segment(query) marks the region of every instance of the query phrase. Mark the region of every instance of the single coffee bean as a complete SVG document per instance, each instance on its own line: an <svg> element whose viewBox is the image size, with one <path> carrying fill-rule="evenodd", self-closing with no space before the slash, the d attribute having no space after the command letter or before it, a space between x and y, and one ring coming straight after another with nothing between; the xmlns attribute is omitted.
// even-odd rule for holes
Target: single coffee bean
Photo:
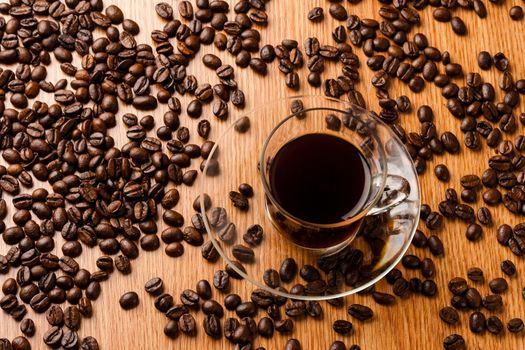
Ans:
<svg viewBox="0 0 525 350"><path fill-rule="evenodd" d="M516 267L514 263L511 261L509 260L505 260L501 262L500 267L503 272L508 276L512 276L516 275Z"/></svg>
<svg viewBox="0 0 525 350"><path fill-rule="evenodd" d="M323 20L324 16L324 12L323 8L319 7L313 7L308 13L307 17L310 21L315 22L319 22Z"/></svg>
<svg viewBox="0 0 525 350"><path fill-rule="evenodd" d="M232 255L237 259L242 262L249 263L253 262L255 258L255 254L253 250L253 249L250 248L242 245L234 245L232 248Z"/></svg>
<svg viewBox="0 0 525 350"><path fill-rule="evenodd" d="M242 301L239 295L235 294L230 294L226 296L224 300L224 306L229 310L235 310L237 307Z"/></svg>
<svg viewBox="0 0 525 350"><path fill-rule="evenodd" d="M459 315L455 308L451 307L445 307L440 310L439 315L442 321L448 324L454 325L455 324L459 321Z"/></svg>
<svg viewBox="0 0 525 350"><path fill-rule="evenodd" d="M480 268L476 267L472 267L468 269L467 274L468 278L472 281L477 282L481 282L484 280L484 276L483 272Z"/></svg>
<svg viewBox="0 0 525 350"><path fill-rule="evenodd" d="M434 171L435 175L438 179L439 180L444 182L448 182L450 178L450 174L448 169L446 165L442 164L438 164L435 168Z"/></svg>
<svg viewBox="0 0 525 350"><path fill-rule="evenodd" d="M174 339L178 337L179 333L178 323L177 321L179 320L169 320L166 324L164 328L164 334L168 337Z"/></svg>
<svg viewBox="0 0 525 350"><path fill-rule="evenodd" d="M485 308L490 311L496 311L500 310L503 306L503 304L501 296L497 294L493 294L487 296L483 298L482 303Z"/></svg>
<svg viewBox="0 0 525 350"><path fill-rule="evenodd" d="M353 327L352 323L346 320L336 320L335 322L334 320L332 327L335 332L341 334L345 335L351 332Z"/></svg>
<svg viewBox="0 0 525 350"><path fill-rule="evenodd" d="M51 347L59 347L62 339L63 333L63 329L56 326L53 326L45 332L43 336L43 340L45 344Z"/></svg>
<svg viewBox="0 0 525 350"><path fill-rule="evenodd" d="M469 318L469 326L470 330L474 333L481 333L485 331L486 321L484 314L478 311L476 311L471 314Z"/></svg>
<svg viewBox="0 0 525 350"><path fill-rule="evenodd" d="M347 19L348 15L347 11L341 4L337 3L332 3L329 8L329 12L331 16L335 19L339 21L343 21Z"/></svg>
<svg viewBox="0 0 525 350"><path fill-rule="evenodd" d="M510 8L509 12L509 16L512 20L517 21L523 19L524 15L524 14L523 10L521 6L514 6Z"/></svg>
<svg viewBox="0 0 525 350"><path fill-rule="evenodd" d="M410 269L419 269L420 267L421 261L418 256L407 254L409 255L405 255L402 259L402 264L405 268Z"/></svg>
<svg viewBox="0 0 525 350"><path fill-rule="evenodd" d="M474 288L468 288L464 295L466 299L468 307L469 307L474 310L479 308L480 307L482 303L482 299L480 294L478 290Z"/></svg>
<svg viewBox="0 0 525 350"><path fill-rule="evenodd" d="M492 224L492 215L490 211L487 207L482 207L478 209L477 214L478 221L483 225L487 226L491 226Z"/></svg>
<svg viewBox="0 0 525 350"><path fill-rule="evenodd" d="M480 239L482 235L482 230L481 226L475 223L474 224L470 224L467 228L466 232L466 236L469 241L476 241Z"/></svg>
<svg viewBox="0 0 525 350"><path fill-rule="evenodd" d="M443 346L445 350L466 350L466 344L464 338L460 335L457 334L453 334L448 336L443 340Z"/></svg>
<svg viewBox="0 0 525 350"><path fill-rule="evenodd" d="M486 323L486 329L491 333L497 335L502 333L504 329L504 327L503 323L498 316L491 316L487 318Z"/></svg>
<svg viewBox="0 0 525 350"><path fill-rule="evenodd" d="M508 288L508 284L506 280L503 278L495 278L489 282L489 287L492 292L498 294L505 292Z"/></svg>
<svg viewBox="0 0 525 350"><path fill-rule="evenodd" d="M119 302L120 306L125 310L129 310L134 308L138 306L139 302L139 298L137 293L133 292L126 292L120 297Z"/></svg>
<svg viewBox="0 0 525 350"><path fill-rule="evenodd" d="M32 319L26 318L25 320L24 318L20 324L20 330L24 335L28 337L32 337L35 333L36 329L34 322Z"/></svg>
<svg viewBox="0 0 525 350"><path fill-rule="evenodd" d="M228 290L230 285L229 276L227 272L223 270L219 270L214 273L213 284L215 288L221 291L226 291Z"/></svg>
<svg viewBox="0 0 525 350"><path fill-rule="evenodd" d="M395 298L393 295L386 293L374 291L372 294L372 296L375 302L381 305L393 305L395 302Z"/></svg>
<svg viewBox="0 0 525 350"><path fill-rule="evenodd" d="M439 256L444 254L444 249L443 244L439 237L435 235L431 235L427 240L427 244L431 253L435 256Z"/></svg>
<svg viewBox="0 0 525 350"><path fill-rule="evenodd" d="M459 277L455 277L448 282L448 288L452 293L456 295L460 295L464 294L467 290L468 288L467 281L463 278Z"/></svg>
<svg viewBox="0 0 525 350"><path fill-rule="evenodd" d="M510 320L509 320L507 324L507 329L512 333L517 333L522 332L524 328L524 324L521 318L514 318Z"/></svg>
<svg viewBox="0 0 525 350"><path fill-rule="evenodd" d="M280 279L284 282L290 282L295 276L297 272L297 265L294 259L292 258L288 258L284 260L283 261L279 271Z"/></svg>
<svg viewBox="0 0 525 350"><path fill-rule="evenodd" d="M191 314L184 314L178 319L179 327L180 331L187 335L192 336L196 334L197 327L196 326L196 322L194 318Z"/></svg>
<svg viewBox="0 0 525 350"><path fill-rule="evenodd" d="M301 350L302 348L302 347L300 343L297 339L289 339L286 343L284 349L287 350Z"/></svg>

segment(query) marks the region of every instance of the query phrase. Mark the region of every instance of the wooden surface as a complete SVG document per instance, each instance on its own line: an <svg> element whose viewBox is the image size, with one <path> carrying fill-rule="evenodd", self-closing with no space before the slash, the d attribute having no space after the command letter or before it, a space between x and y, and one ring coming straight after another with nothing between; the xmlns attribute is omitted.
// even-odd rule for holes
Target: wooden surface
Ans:
<svg viewBox="0 0 525 350"><path fill-rule="evenodd" d="M432 299L416 296L403 300L398 299L394 307L377 306L369 296L353 296L346 298L346 303L360 303L371 306L376 312L374 319L366 324L352 319L355 330L347 337L336 335L330 327L335 318L351 319L343 308L337 310L324 303L324 319L297 321L292 335L287 337L277 334L270 340L257 338L254 344L271 349L282 349L288 337L299 338L305 350L327 349L330 343L337 339L343 340L347 345L358 344L364 349L394 350L441 349L443 337L453 333L463 334L468 344L468 349L525 349L524 337L507 333L503 336L475 335L468 330L468 313L461 313L460 326L450 326L440 322L438 310L449 303L450 295L446 287L447 281L454 276L466 276L466 270L473 266L482 267L488 280L502 275L498 264L508 257L517 264L518 276L509 279L510 289L503 296L505 307L498 315L505 321L513 317L525 318L525 305L520 293L525 284L525 264L496 242L494 228L485 229L483 238L477 243L469 243L464 236L465 224L448 222L439 234L445 244L446 257L434 259L438 270L436 280L439 287L439 295ZM196 337L181 336L176 340L169 340L162 334L166 318L153 307L153 298L144 292L143 285L151 277L158 276L164 279L167 291L178 297L179 292L186 288L194 288L196 281L203 277L211 280L214 270L223 263L213 266L200 259L200 250L187 246L182 258L169 258L162 251L163 247L155 252L142 252L132 266L133 272L125 277L117 272L107 281L102 283L102 294L94 304L94 316L84 321L79 332L81 336L93 335L98 339L102 349L230 349L234 347L225 340L215 341L206 336L201 326ZM499 7L486 1L489 12L488 18L481 20L472 12L457 11L469 27L469 36L462 37L455 36L449 24L436 22L431 19L432 8L422 11L422 24L417 30L427 35L431 45L450 52L453 62L461 63L467 71L478 70L476 62L477 53L484 48L492 53L503 51L511 61L512 72L516 78L523 77L525 38L522 32L524 23L511 21L507 11L516 1L509 1ZM278 44L282 38L293 38L302 43L307 36L316 36L323 42L332 44L331 31L337 24L328 14L329 1L293 0L271 0L268 4L269 26L261 30L263 43ZM414 112L422 104L428 104L434 109L438 128L441 132L449 129L459 133L459 122L449 115L438 88L428 85L421 94L416 95L396 82L391 88L391 96L407 94L413 103L413 112L401 115L402 123L407 130L416 131L420 128ZM294 94L284 86L284 79L275 62L269 68L269 75L263 79L254 75L248 70L236 69L236 77L247 98L247 109L280 96ZM495 153L484 145L481 151L474 153L463 150L458 156L434 158L428 165L432 169L438 163L446 163L451 171L451 179L448 185L459 189L459 177L466 173L480 174L485 167L487 157ZM154 0L106 0L104 4L115 3L122 7L126 17L136 20L142 26L138 41L150 43L149 34L152 30L162 28L163 23L154 10ZM447 185L438 182L430 170L421 180L422 200L436 208ZM377 102L370 84L371 73L365 65L365 58L358 48L363 68L359 71L363 78L359 87L372 109L377 110ZM348 11L364 18L378 18L377 11L380 5L378 1L364 1L356 6L345 2ZM215 74L200 64L200 55L215 48L205 47L188 69L202 82L216 83ZM12 338L20 334L18 323L0 311L0 337ZM140 306L132 311L123 311L118 304L119 295L130 290L137 291L140 297ZM43 349L42 334L48 328L45 318L30 311L29 315L37 323L37 333L31 340L34 349ZM199 187L181 190L181 201L176 209L190 214L190 206ZM79 260L82 266L94 271L96 258L100 255L98 249L85 249ZM326 20L318 25L306 21L307 13L313 6L322 6L326 13ZM492 211L496 225L505 222L516 224L520 218L509 216L502 206ZM248 299L252 285L234 280L233 289ZM302 87L301 93L321 93L305 84L306 68L300 71ZM483 78L496 85L498 74L495 70L482 73ZM111 132L119 143L125 142L125 133L118 127ZM226 124L215 123L211 139L217 137ZM195 131L196 122L183 116L182 124ZM338 67L330 65L323 77L335 77ZM409 251L423 258L430 254L426 251L411 247ZM159 124L166 107L162 107L153 113ZM232 56L225 52L217 54L226 62L233 64ZM488 284L476 284L483 296L489 293ZM378 284L377 289L390 292L392 288L383 281ZM49 69L48 80L55 81L59 74ZM420 276L418 272L407 272L406 277ZM7 247L0 241L0 253L7 251ZM199 327L202 322L202 312L197 315ZM214 291L214 296L221 301L222 297ZM208 105L204 113L211 116ZM121 113L131 109L121 107ZM230 118L239 117L235 111ZM168 1L176 7L177 1Z"/></svg>

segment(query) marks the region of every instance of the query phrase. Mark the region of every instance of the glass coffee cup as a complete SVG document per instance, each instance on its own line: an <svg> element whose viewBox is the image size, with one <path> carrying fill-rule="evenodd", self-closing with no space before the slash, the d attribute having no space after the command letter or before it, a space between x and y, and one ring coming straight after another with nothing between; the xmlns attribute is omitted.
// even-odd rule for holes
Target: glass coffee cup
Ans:
<svg viewBox="0 0 525 350"><path fill-rule="evenodd" d="M401 176L388 174L386 146L391 138L391 132L371 114L359 108L341 110L328 107L312 107L303 109L284 118L269 134L263 146L260 158L260 176L266 196L266 209L271 221L282 235L298 246L319 254L333 254L348 245L357 233L365 216L383 213L407 198L410 192L409 183Z"/></svg>

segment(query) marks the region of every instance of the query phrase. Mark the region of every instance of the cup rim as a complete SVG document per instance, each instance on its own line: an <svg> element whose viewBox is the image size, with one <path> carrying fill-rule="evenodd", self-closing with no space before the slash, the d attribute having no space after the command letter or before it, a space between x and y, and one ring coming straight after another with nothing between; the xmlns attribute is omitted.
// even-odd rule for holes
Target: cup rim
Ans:
<svg viewBox="0 0 525 350"><path fill-rule="evenodd" d="M282 207L273 194L269 183L266 178L267 165L265 159L266 153L269 143L276 132L287 122L301 113L312 111L323 110L344 113L348 113L340 109L329 107L310 107L291 114L282 119L279 123L275 125L265 139L259 159L260 168L259 173L265 194L274 206L288 218L290 218L303 226L323 229L338 228L347 226L365 217L370 210L375 206L383 194L388 174L388 168L383 147L377 148L380 154L379 161L383 170L381 174L381 184L379 190L366 206L362 207L358 214L344 220L334 223L323 224L311 222L302 219L295 216ZM367 113L368 111L360 107L349 102L334 98L317 95L300 95L286 98L277 101L290 100L305 98L328 100L348 106L361 111L363 113ZM370 113L368 116L376 122L383 123ZM376 134L371 134L375 141L380 142ZM269 103L262 106L268 108ZM313 248L303 247L307 250Z"/></svg>

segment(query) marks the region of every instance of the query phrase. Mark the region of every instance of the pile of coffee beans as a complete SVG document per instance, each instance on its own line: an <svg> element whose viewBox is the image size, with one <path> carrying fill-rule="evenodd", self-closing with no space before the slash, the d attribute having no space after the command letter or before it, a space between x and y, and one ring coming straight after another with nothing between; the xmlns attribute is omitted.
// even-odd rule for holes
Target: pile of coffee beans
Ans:
<svg viewBox="0 0 525 350"><path fill-rule="evenodd" d="M374 115L386 122L405 144L420 175L426 171L428 161L443 154L480 149L482 142L495 151L483 173L461 176L459 194L450 186L435 211L427 204L421 206L421 218L430 235L418 229L412 244L437 256L445 255L445 247L438 233L448 219L466 222L466 240L477 242L492 225L491 208L502 204L510 213L525 215L525 136L515 134L518 122L525 125L525 114L513 114L525 89L525 79L514 79L504 53L479 52L477 59L480 70L497 69L500 77L496 88L475 72L464 72L447 51L432 47L426 35L414 31L422 21L419 12L431 7L435 21L448 22L456 35L468 35L469 30L455 9L473 10L481 19L489 12L483 1L414 1L380 0L378 18L361 18L349 11L354 1L327 1L324 7L313 7L306 15L310 22L331 21L333 42L323 43L313 36L301 43L288 37L275 44L263 44L264 27L271 24L265 0L237 0L234 5L222 0L179 1L176 9L163 1L153 5L163 27L150 33L152 45L135 41L141 27L115 5L105 7L102 0L12 0L0 4L0 113L0 146L3 164L0 169L0 233L9 251L0 253L0 275L15 270L15 277L3 280L0 308L20 324L21 337L0 340L0 349L31 349L27 338L35 335L35 323L27 316L28 308L45 315L49 328L42 332L45 345L70 349L99 349L96 338L78 336L82 318L90 318L104 282L115 272L129 274L140 250L155 251L165 242L165 254L174 258L183 255L187 245L200 247L203 259L213 263L220 256L205 234L199 198L194 199L190 221L174 209L181 199L180 186L192 186L206 165L211 172L215 159L208 159L214 144L210 137L213 125L228 120L232 106L243 109L247 99L236 81L234 68L212 53L202 55L202 65L214 71L218 83L213 85L188 73L186 69L201 48L210 45L235 57L235 66L266 77L275 63L291 93L299 89L303 78L327 96L345 99L366 108L365 97L355 88L360 79L360 61L354 50L363 50L368 68L375 72L371 82L381 109ZM229 265L215 271L212 281L199 280L194 288L181 291L177 302L157 276L143 286L154 297L153 306L167 316L164 332L169 338L198 335L200 328L211 338L225 337L239 349L251 349L256 336L271 338L275 332L292 336L295 321L323 316L323 307L316 301L289 300L255 288L248 301L228 290L241 276ZM279 270L269 268L262 278L269 287L299 295L334 294L341 285L357 286L368 268L359 249L348 248L337 256L319 261L318 266L298 266L292 258L284 260ZM461 321L457 310L470 310L469 327L473 333L520 333L524 327L521 318L502 319L483 314L503 308L502 294L509 288L505 277L495 277L487 283L491 294L482 297L477 288L486 280L482 270L474 266L466 272L475 287L460 276L449 281L450 305L442 307L439 317L451 326ZM421 277L405 278L401 269L394 269L385 277L392 291L378 291L373 285L361 292L379 305L393 305L415 293L432 298L439 291L434 279L438 272L433 259L405 255L400 268L419 271ZM414 111L421 125L419 132L404 130L401 115L414 112L408 96L390 96L389 82L396 78L418 94L431 82L440 89L452 118L457 118L463 137L436 128L433 109L425 104ZM265 229L255 224L243 234L243 244L232 247L238 270L253 259ZM525 254L525 225L500 225L495 239L517 256ZM334 320L332 327L335 333L348 334L376 315L368 305L348 305L349 320ZM208 195L204 200L211 224L222 227L220 237L226 242L237 233L224 208L213 207ZM374 250L381 251L382 217L367 220L362 233ZM237 210L250 210L251 185L244 183L228 194ZM102 253L93 272L81 267L76 260L86 247L97 247ZM444 349L466 349L464 337L454 333L443 340ZM130 290L118 299L125 311L139 306L138 294ZM57 63L66 78L54 82L47 80L48 65ZM433 169L437 180L448 183L452 175L444 163ZM126 135L126 143L118 148L108 130L117 127ZM502 273L509 278L518 273L512 260L501 262ZM160 126L151 114L161 103L168 107ZM337 77L322 77L327 64L341 65ZM524 12L519 5L509 9L510 19L521 20ZM236 123L235 130L242 133L251 127L247 116ZM300 116L303 106L301 100L294 100L290 110ZM185 117L199 120L195 131L183 125ZM284 349L302 349L298 339L290 338ZM118 112L123 105L132 105L141 115ZM206 315L200 327L192 313L199 309ZM39 94L52 94L52 105L38 100ZM352 127L343 121L329 120L333 128ZM213 117L207 120L202 107L210 103ZM157 221L160 216L168 228L158 234ZM330 307L344 307L343 299L331 299ZM333 350L348 348L338 340L328 347ZM475 211L472 205L480 199L487 205ZM64 242L59 248L54 238L58 231ZM285 288L297 275L304 281ZM191 96L185 107L177 96ZM45 188L35 188L35 181L49 183ZM456 78L465 78L465 86L458 86ZM222 296L213 300L214 289Z"/></svg>

